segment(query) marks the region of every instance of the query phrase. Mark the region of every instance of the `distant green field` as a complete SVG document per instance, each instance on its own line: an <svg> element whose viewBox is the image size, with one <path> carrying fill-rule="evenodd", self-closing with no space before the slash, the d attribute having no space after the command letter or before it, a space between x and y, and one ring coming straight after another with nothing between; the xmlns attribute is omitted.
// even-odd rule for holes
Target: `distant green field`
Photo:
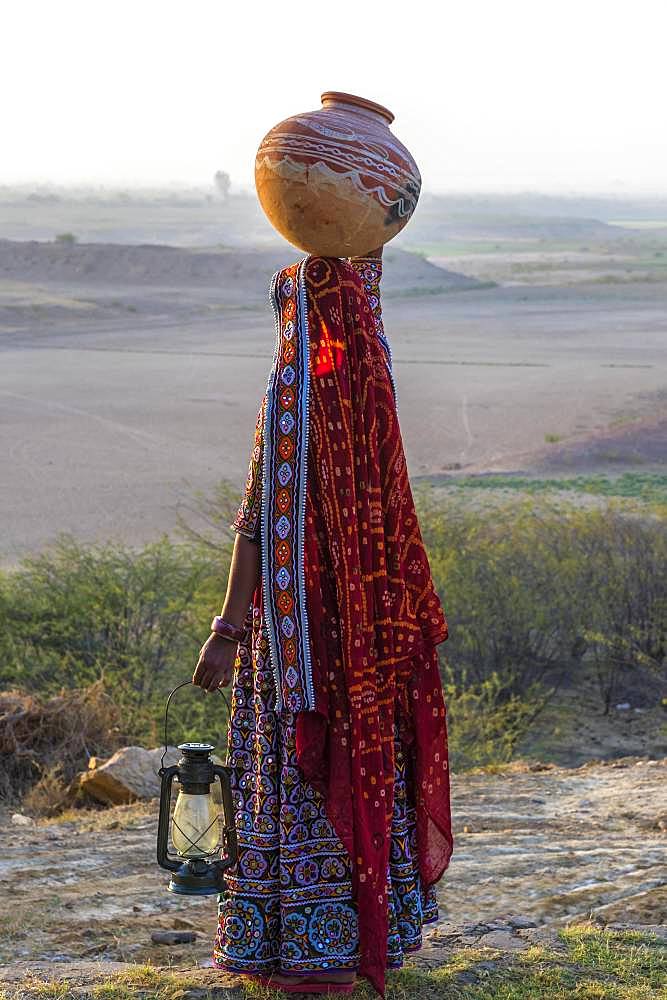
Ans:
<svg viewBox="0 0 667 1000"><path fill-rule="evenodd" d="M584 475L567 478L546 478L542 479L501 475L479 476L468 476L445 483L438 481L438 485L447 485L459 490L511 490L524 492L528 494L567 492L585 493L600 496L630 498L650 503L667 503L667 475L632 473L628 472L613 478L602 475Z"/></svg>
<svg viewBox="0 0 667 1000"><path fill-rule="evenodd" d="M518 253L589 253L593 256L611 254L631 257L634 263L641 263L667 251L667 236L658 230L664 228L667 232L667 223L633 224L635 223L615 224L617 231L610 227L608 239L587 238L582 236L565 239L558 239L539 236L504 236L492 237L488 235L468 236L453 233L451 239L424 240L407 237L397 239L396 246L403 250L425 257L438 256L464 256L470 254L512 255ZM632 228L644 232L631 232Z"/></svg>

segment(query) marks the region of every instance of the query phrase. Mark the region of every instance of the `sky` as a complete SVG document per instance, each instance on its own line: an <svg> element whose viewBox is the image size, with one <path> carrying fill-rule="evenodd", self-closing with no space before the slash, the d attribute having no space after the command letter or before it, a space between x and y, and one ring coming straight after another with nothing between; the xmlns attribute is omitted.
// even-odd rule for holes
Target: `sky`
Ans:
<svg viewBox="0 0 667 1000"><path fill-rule="evenodd" d="M254 190L254 157L260 141L273 125L293 114L318 108L323 90L341 90L370 98L390 108L396 117L391 130L414 153L427 191L586 191L667 194L667 75L665 67L667 7L663 0L439 0L373 4L350 2L269 3L262 0L57 0L4 0L0 12L0 92L2 99L0 183L102 184L107 186L208 185L219 168L231 174L232 190Z"/></svg>

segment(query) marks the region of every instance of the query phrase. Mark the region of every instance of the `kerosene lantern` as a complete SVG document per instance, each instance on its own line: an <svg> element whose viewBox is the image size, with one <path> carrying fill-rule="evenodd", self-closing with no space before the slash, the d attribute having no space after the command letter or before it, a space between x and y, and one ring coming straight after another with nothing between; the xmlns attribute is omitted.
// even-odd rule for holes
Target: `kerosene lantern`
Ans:
<svg viewBox="0 0 667 1000"><path fill-rule="evenodd" d="M169 705L175 692L193 682L187 681L174 688L168 697L165 710L165 747L159 771L161 785L157 842L157 863L172 874L167 888L174 893L189 895L206 895L220 892L224 887L224 873L236 862L238 854L235 820L231 786L232 767L216 765L211 756L215 746L210 743L187 742L177 745L182 755L177 764L164 767L168 744L167 730ZM175 778L178 782L179 789L174 811L171 817L172 784ZM217 778L221 788L222 811L212 792ZM176 855L169 853L170 817L171 821L171 838ZM222 690L218 689L225 699L229 711L229 704Z"/></svg>

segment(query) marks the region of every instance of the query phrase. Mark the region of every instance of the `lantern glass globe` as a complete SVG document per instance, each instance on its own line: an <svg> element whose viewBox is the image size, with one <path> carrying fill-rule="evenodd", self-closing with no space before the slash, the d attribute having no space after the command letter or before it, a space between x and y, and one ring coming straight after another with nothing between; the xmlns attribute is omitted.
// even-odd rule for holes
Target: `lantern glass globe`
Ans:
<svg viewBox="0 0 667 1000"><path fill-rule="evenodd" d="M179 856L187 858L200 858L213 854L219 842L219 808L211 794L194 794L179 790L172 821L172 838L175 849Z"/></svg>

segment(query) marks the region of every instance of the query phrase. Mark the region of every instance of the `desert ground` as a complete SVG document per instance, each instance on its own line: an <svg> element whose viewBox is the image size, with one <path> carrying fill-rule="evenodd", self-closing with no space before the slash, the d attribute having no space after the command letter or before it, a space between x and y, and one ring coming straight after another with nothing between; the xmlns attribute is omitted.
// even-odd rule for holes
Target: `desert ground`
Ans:
<svg viewBox="0 0 667 1000"><path fill-rule="evenodd" d="M523 950L552 938L558 928L590 919L602 925L650 928L665 937L667 920L664 832L667 826L667 787L664 761L627 757L611 762L592 762L577 768L515 764L498 774L452 775L455 854L438 886L441 921L425 930L422 950L408 957L412 966L444 969L460 949L475 948L473 968ZM14 904L1 918L0 984L19 988L18 996L33 996L26 984L44 979L77 978L89 984L141 962L184 971L199 985L229 990L240 980L217 970L207 973L216 923L215 897L178 897L164 890L168 876L155 865L156 802L144 802L16 828L6 816L0 830L12 843L12 856L0 862L0 892ZM154 944L153 931L192 931L190 944Z"/></svg>
<svg viewBox="0 0 667 1000"><path fill-rule="evenodd" d="M175 528L179 513L188 516L195 491L209 492L220 479L243 486L256 412L270 368L275 333L267 289L273 271L303 256L270 232L251 199L237 199L225 207L210 200L105 203L24 198L6 195L0 207L0 485L3 524L0 563L9 567L65 530L85 540L113 539L139 545ZM509 205L502 218L454 211L428 198L423 211L386 251L383 280L385 325L393 350L400 417L411 478L443 482L501 472L538 477L587 473L664 473L667 444L667 227L640 219L610 223L590 219L523 216ZM605 207L606 214L622 214L622 204Z"/></svg>

